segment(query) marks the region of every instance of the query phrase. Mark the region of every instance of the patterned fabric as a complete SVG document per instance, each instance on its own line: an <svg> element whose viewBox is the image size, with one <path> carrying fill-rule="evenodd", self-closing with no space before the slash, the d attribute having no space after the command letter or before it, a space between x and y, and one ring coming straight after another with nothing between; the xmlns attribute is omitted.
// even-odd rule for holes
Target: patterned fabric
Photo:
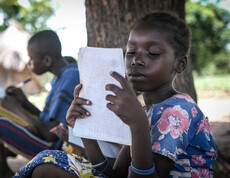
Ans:
<svg viewBox="0 0 230 178"><path fill-rule="evenodd" d="M40 153L32 160L25 166L18 170L13 178L27 178L30 174L33 169L40 164L49 163L53 164L66 171L72 174L82 178L95 178L99 177L106 178L106 176L94 169L92 167L91 163L85 159L76 155L70 155L65 152L61 151L53 150L45 150Z"/></svg>
<svg viewBox="0 0 230 178"><path fill-rule="evenodd" d="M174 167L170 173L170 177L206 177L208 178L213 176L213 168L212 164L217 156L217 151L213 139L210 126L208 120L196 104L191 97L185 94L177 94L172 97L158 104L152 105L152 114L150 119L151 133L151 137L152 149L154 153L160 154L167 157L175 162Z"/></svg>
<svg viewBox="0 0 230 178"><path fill-rule="evenodd" d="M41 139L32 131L27 127L24 127L6 118L2 117L0 117L0 138L7 147L12 151L17 154L20 154L29 159L33 158L39 152L49 148L52 144Z"/></svg>

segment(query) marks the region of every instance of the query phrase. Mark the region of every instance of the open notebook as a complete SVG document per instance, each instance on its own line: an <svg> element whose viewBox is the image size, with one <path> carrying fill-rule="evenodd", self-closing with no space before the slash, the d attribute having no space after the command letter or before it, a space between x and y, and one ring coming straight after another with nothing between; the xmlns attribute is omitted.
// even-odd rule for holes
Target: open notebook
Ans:
<svg viewBox="0 0 230 178"><path fill-rule="evenodd" d="M106 107L107 102L104 97L110 92L105 90L105 84L112 83L120 87L120 83L110 76L110 71L117 71L120 75L125 76L125 69L123 57L123 53L122 49L118 48L102 48L86 47L84 48L80 48L78 56L78 62L80 75L80 79L83 84L83 87L80 93L80 97L88 99L92 101L92 106L84 106L91 114L91 116L83 119L77 119L73 131L73 135L80 137L112 142L118 143L120 144L131 145L131 135L130 128L125 124L111 111Z"/></svg>

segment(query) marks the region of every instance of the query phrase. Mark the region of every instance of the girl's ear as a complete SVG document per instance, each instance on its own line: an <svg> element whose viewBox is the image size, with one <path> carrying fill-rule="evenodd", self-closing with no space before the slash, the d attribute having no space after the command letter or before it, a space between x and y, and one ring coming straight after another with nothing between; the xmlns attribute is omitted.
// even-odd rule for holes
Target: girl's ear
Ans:
<svg viewBox="0 0 230 178"><path fill-rule="evenodd" d="M183 57L177 58L176 61L176 71L177 73L181 73L186 69L187 65L187 57L185 56Z"/></svg>

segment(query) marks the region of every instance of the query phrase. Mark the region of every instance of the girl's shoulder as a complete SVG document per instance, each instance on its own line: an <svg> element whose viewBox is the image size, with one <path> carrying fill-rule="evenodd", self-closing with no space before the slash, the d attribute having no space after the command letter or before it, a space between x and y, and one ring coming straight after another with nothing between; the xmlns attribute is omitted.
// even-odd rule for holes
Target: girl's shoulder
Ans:
<svg viewBox="0 0 230 178"><path fill-rule="evenodd" d="M161 117L165 115L178 115L178 117L185 116L190 119L192 119L192 122L198 122L205 117L204 116L204 115L200 108L198 107L196 103L189 95L184 93L179 93L181 94L176 94L160 103L152 105L152 117L156 119L154 119L155 121L157 120Z"/></svg>
<svg viewBox="0 0 230 178"><path fill-rule="evenodd" d="M160 103L156 104L155 104L152 106L156 108L159 107L163 108L168 107L172 107L178 105L179 105L184 108L191 107L197 106L196 102L187 94L183 93L178 93L180 94L176 94Z"/></svg>
<svg viewBox="0 0 230 178"><path fill-rule="evenodd" d="M177 94L176 94L169 98L168 101L169 102L173 101L175 103L176 102L187 103L191 103L192 105L195 104L196 106L196 102L192 99L192 97L185 93L179 93Z"/></svg>

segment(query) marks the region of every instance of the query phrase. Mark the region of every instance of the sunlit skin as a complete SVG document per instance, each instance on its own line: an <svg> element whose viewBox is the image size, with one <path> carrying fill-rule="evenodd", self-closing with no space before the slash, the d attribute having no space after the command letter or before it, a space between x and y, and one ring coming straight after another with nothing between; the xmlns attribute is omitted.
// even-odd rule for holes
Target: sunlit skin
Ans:
<svg viewBox="0 0 230 178"><path fill-rule="evenodd" d="M156 169L155 173L144 177L158 177L163 178L168 177L171 170L173 168L174 162L168 158L158 154L152 153L152 146L150 141L149 124L147 117L141 105L137 99L136 95L133 89L142 92L146 105L151 106L152 104L161 102L173 95L177 93L173 88L172 85L173 80L176 75L184 70L187 64L186 57L175 57L173 48L167 41L168 36L167 32L163 32L153 25L146 24L142 24L133 29L130 34L127 46L125 58L126 68L126 79L117 73L112 71L110 74L121 84L121 88L112 84L105 85L105 89L111 91L114 95L108 94L105 99L108 101L107 107L112 111L125 123L130 127L132 135L132 160L129 146L123 146L117 158L113 168L109 166L104 173L109 177L114 178L127 177L128 173L128 169L131 161L134 166L139 169L150 169L155 163ZM84 109L84 105L92 105L91 101L86 98L80 98L79 95L82 87L82 83L75 87L74 99L67 113L66 118L70 126L74 126L76 119L83 119L86 117L90 116L90 113ZM104 157L95 140L86 139L82 139L88 158L92 164L97 164L104 161ZM66 175L63 171L56 167L49 170L57 174L59 169L61 174L72 177L66 171ZM131 174L132 177L143 177L133 172ZM99 172L104 169L105 165L103 165L98 168ZM48 168L44 166L44 170Z"/></svg>
<svg viewBox="0 0 230 178"><path fill-rule="evenodd" d="M63 60L61 60L51 59L53 58L49 55L47 55L41 56L41 50L42 50L36 42L31 43L33 44L29 44L27 50L28 50L28 54L30 58L28 64L28 66L32 72L33 71L35 74L39 75L43 74L47 72L50 72L56 76L57 76L62 67L66 65L64 61L63 63Z"/></svg>
<svg viewBox="0 0 230 178"><path fill-rule="evenodd" d="M13 113L17 115L32 126L31 129L35 131L40 138L46 141L51 142L55 141L57 138L56 134L50 133L50 129L58 125L59 122L53 119L48 122L43 122L38 119L33 118L24 110L27 110L35 116L39 118L40 110L29 101L24 93L21 89L14 86L10 86L6 89L7 97L2 101L2 105L7 109ZM42 56L43 52L42 45L35 41L28 44L28 54L30 58L28 65L29 67L35 74L40 75L50 71L54 75L58 75L61 69L65 67L66 63L61 59L63 58L58 59L51 56L47 53L46 55ZM3 147L0 143L0 157L1 161L0 165L4 168L0 170L0 177L4 177L8 174L11 174L11 171L7 165L6 160L6 154Z"/></svg>
<svg viewBox="0 0 230 178"><path fill-rule="evenodd" d="M127 80L115 72L111 72L111 75L121 84L121 88L111 84L106 85L106 90L112 91L115 95L107 95L105 100L109 101L107 107L117 115L118 115L121 120L130 126L132 134L132 164L141 169L147 169L151 168L154 162L156 166L156 173L153 175L148 176L150 177L167 177L173 166L174 162L168 158L157 154L152 153L149 132L149 127L148 120L140 104L137 99L133 88L138 91L141 91L148 106L162 101L177 93L172 86L173 79L177 73L184 70L187 64L186 57L175 57L173 48L167 42L167 33L159 30L155 26L147 24L143 24L131 31L127 45L125 58L126 68L126 74ZM80 105L92 105L89 100L78 97L82 86L81 84L76 87L74 96L75 98L67 114L67 121L72 126L74 125L76 118L84 118L91 114ZM119 174L119 177L127 177L128 172L127 171L130 164L130 148L124 145L116 161L114 168L109 168L105 173L111 177L115 177ZM90 160L94 164L103 161L104 157L98 151L91 146L95 144L93 140L82 139ZM138 177L139 175L132 173L132 177Z"/></svg>
<svg viewBox="0 0 230 178"><path fill-rule="evenodd" d="M168 44L166 40L168 36L167 32L162 32L152 25L145 24L138 27L130 33L129 39L127 45L125 62L126 60L126 75L128 79L136 90L143 92L145 100L147 105L158 103L166 99L176 93L172 86L172 82L176 74L176 70L177 60L175 59L174 52L173 48Z"/></svg>
<svg viewBox="0 0 230 178"><path fill-rule="evenodd" d="M28 61L28 65L31 71L33 71L35 74L40 75L46 72L47 72L49 64L48 64L46 60L43 59L45 58L41 58L38 54L35 49L36 49L37 45L35 44L31 45L29 45L28 48L28 54L30 58L29 63Z"/></svg>

